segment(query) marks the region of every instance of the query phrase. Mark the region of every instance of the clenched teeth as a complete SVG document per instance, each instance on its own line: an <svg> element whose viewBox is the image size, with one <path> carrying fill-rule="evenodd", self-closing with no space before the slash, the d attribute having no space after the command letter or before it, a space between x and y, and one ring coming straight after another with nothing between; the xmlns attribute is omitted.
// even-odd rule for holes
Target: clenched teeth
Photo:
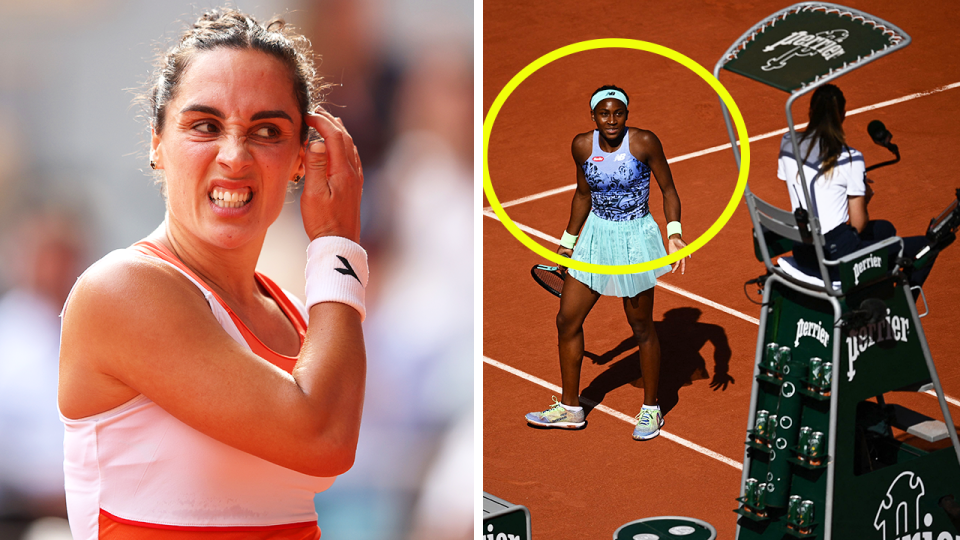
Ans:
<svg viewBox="0 0 960 540"><path fill-rule="evenodd" d="M252 198L252 193L249 188L245 188L234 190L229 190L221 188L214 188L209 195L211 201L219 207L224 208L238 208L245 205Z"/></svg>

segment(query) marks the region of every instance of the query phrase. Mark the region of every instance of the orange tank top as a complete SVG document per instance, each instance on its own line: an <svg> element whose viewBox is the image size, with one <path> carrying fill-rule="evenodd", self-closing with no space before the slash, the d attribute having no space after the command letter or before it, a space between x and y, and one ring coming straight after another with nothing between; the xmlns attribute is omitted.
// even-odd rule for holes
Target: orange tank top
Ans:
<svg viewBox="0 0 960 540"><path fill-rule="evenodd" d="M248 345L255 354L290 373L296 364L297 358L280 354L267 347L246 326L227 304L189 268L164 246L147 241L140 241L133 245L133 249L145 254L157 257L175 266L183 272L204 286L227 311ZM306 332L306 323L300 312L293 304L281 288L263 274L256 272L255 276L258 282L278 305L294 326L299 336L301 346Z"/></svg>
<svg viewBox="0 0 960 540"><path fill-rule="evenodd" d="M332 485L333 478L315 478L283 468L217 442L183 425L142 395L119 407L88 419L66 420L66 461L68 509L71 513L71 528L85 540L90 538L118 540L134 539L237 540L250 538L296 540L317 540L320 536L311 495ZM169 250L160 244L141 240L130 248L173 265L198 286L212 304L211 296L228 316L233 325L222 319L221 324L235 339L242 338L255 354L290 373L298 358L279 354L262 343L219 296ZM125 473L129 460L121 440L110 445L112 429L120 434L162 425L165 432L157 440L158 448L167 445L165 462L142 465L143 474L136 486L128 485ZM307 326L304 314L278 285L262 274L256 272L256 279L295 327L302 345ZM179 488L171 488L163 477L189 467L214 471L207 477L199 473ZM244 508L260 506L261 515L252 519L247 516L230 517L230 504L217 509L210 501L230 502L235 496ZM164 474L146 472L162 468L168 461L184 459L183 465L171 464ZM204 506L184 505L179 499L195 498ZM182 443L171 449L168 439L176 436ZM135 497L131 495L145 492L153 496ZM201 481L191 493L191 482ZM251 488L246 476L256 485ZM83 510L74 513L70 506Z"/></svg>

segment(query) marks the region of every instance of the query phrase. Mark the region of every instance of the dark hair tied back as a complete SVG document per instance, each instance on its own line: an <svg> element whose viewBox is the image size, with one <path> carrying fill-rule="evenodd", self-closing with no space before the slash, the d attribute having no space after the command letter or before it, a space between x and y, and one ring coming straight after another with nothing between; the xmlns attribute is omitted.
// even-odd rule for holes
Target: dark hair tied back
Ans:
<svg viewBox="0 0 960 540"><path fill-rule="evenodd" d="M843 115L845 108L845 99L842 92L836 85L826 84L814 91L810 103L809 117L810 121L808 127L803 134L802 139L812 137L812 141L819 142L819 157L822 164L824 174L835 166L841 153L846 146L844 132L842 127ZM813 145L812 143L807 153L808 157Z"/></svg>
<svg viewBox="0 0 960 540"><path fill-rule="evenodd" d="M177 44L159 56L156 70L147 100L150 108L149 115L151 126L159 133L163 131L166 107L174 99L182 77L192 60L198 53L223 48L260 51L271 55L288 66L299 111L303 115L313 110L326 87L316 73L309 41L306 37L296 33L279 18L275 18L264 24L237 10L228 8L215 8L202 14L190 29L186 31ZM301 127L300 139L305 142L308 128L304 122Z"/></svg>

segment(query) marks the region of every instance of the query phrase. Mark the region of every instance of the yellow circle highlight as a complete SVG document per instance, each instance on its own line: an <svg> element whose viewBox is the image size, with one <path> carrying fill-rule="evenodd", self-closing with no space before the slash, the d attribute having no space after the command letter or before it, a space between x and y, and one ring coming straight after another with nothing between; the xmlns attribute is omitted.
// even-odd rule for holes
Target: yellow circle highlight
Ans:
<svg viewBox="0 0 960 540"><path fill-rule="evenodd" d="M544 55L528 65L511 79L498 95L489 110L484 122L483 145L483 188L492 209L509 232L523 244L539 255L557 264L584 272L604 274L633 274L656 269L674 263L700 249L722 229L732 216L744 192L748 176L750 161L749 139L743 118L733 98L721 83L707 70L693 60L678 52L654 43L629 39L610 38L584 41L565 46ZM733 119L740 144L741 162L737 184L728 204L720 216L705 233L677 252L652 261L628 265L602 265L573 260L562 256L545 248L532 239L516 225L503 209L492 187L488 162L488 145L494 123L500 110L514 90L525 80L538 70L556 60L577 52L605 48L622 48L642 50L666 57L686 67L704 79L722 99Z"/></svg>

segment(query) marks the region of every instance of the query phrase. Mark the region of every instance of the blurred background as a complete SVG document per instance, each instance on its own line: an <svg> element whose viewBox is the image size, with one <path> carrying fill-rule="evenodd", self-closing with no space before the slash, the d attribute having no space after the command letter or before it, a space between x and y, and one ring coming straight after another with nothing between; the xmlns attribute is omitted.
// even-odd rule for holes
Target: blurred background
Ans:
<svg viewBox="0 0 960 540"><path fill-rule="evenodd" d="M312 40L322 75L337 86L328 93L328 110L341 117L356 141L365 169L363 239L371 260L365 331L368 354L367 396L356 466L315 500L324 539L465 539L473 536L473 3L467 0L262 0L229 3L264 21L278 14ZM63 498L62 429L56 407L59 310L81 270L111 250L126 247L150 233L163 220L164 202L148 174L148 128L132 98L151 74L155 53L166 48L203 9L223 4L206 1L39 0L31 2L0 0L0 235L0 539L69 539ZM306 239L299 216L298 193L290 193L287 207L268 235L259 267L285 288L303 295ZM454 263L457 273L440 270Z"/></svg>

